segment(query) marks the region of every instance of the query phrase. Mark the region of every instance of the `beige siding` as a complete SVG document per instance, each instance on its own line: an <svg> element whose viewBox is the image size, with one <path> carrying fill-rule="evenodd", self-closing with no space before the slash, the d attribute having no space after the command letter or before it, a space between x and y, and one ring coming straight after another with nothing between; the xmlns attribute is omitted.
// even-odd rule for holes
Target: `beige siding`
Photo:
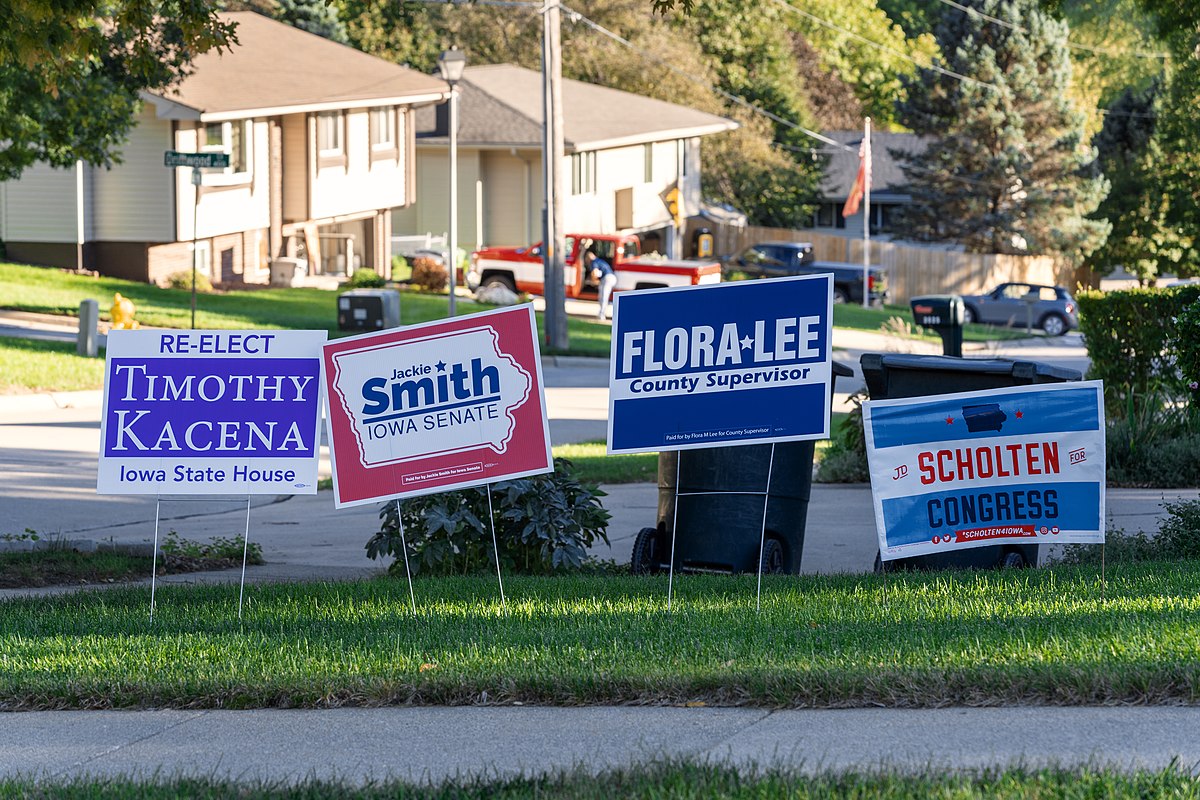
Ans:
<svg viewBox="0 0 1200 800"><path fill-rule="evenodd" d="M416 203L406 208L394 210L392 217L392 227L394 235L445 234L449 229L448 152L443 148L419 148L416 159ZM488 164L492 154L481 154L478 150L464 148L459 150L458 161L459 246L465 250L475 249L481 244L477 242L478 221L476 216L477 200L477 182L482 181L484 244L498 244L490 240L489 227L489 191Z"/></svg>
<svg viewBox="0 0 1200 800"><path fill-rule="evenodd" d="M536 234L531 235L531 216L530 201L533 185L540 177L540 172L535 176L526 161L506 153L486 153L483 159L483 191L484 239L489 246L516 246L528 244L540 237Z"/></svg>
<svg viewBox="0 0 1200 800"><path fill-rule="evenodd" d="M176 194L178 198L176 228L179 240L193 239L193 213L196 213L197 238L204 238L269 227L269 146L268 127L265 119L253 123L250 145L249 183L229 186L210 183L207 176L201 190L198 210L194 208L196 192L190 181L190 168L176 169ZM195 151L197 138L195 128L177 131L176 150Z"/></svg>
<svg viewBox="0 0 1200 800"><path fill-rule="evenodd" d="M311 217L318 219L352 214L404 205L404 160L371 161L368 116L364 108L347 113L344 136L345 164L318 168L313 184L311 202Z"/></svg>
<svg viewBox="0 0 1200 800"><path fill-rule="evenodd" d="M121 149L122 163L109 170L89 167L91 182L91 206L89 239L105 241L171 241L174 237L174 209L172 197L172 170L163 166L163 153L172 147L171 122L157 118L148 105L141 113L127 143Z"/></svg>
<svg viewBox="0 0 1200 800"><path fill-rule="evenodd" d="M27 168L19 179L5 184L3 211L0 215L4 220L3 238L7 241L23 242L72 243L79 242L77 191L78 172L76 168L56 169L39 162Z"/></svg>
<svg viewBox="0 0 1200 800"><path fill-rule="evenodd" d="M293 114L282 117L283 203L283 216L285 221L294 222L308 219L308 189L310 170L307 138L309 133L305 114Z"/></svg>

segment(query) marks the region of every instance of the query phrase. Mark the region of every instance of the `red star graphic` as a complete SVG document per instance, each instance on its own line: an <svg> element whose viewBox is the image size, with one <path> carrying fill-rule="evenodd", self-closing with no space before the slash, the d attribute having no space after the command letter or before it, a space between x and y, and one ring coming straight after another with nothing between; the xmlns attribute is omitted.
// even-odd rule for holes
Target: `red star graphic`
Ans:
<svg viewBox="0 0 1200 800"><path fill-rule="evenodd" d="M1018 419L1022 419L1023 417L1023 411L1019 410L1018 409L1015 413L1015 417Z"/></svg>
<svg viewBox="0 0 1200 800"><path fill-rule="evenodd" d="M954 420L952 416L949 416L945 418L946 424L950 425L953 424Z"/></svg>

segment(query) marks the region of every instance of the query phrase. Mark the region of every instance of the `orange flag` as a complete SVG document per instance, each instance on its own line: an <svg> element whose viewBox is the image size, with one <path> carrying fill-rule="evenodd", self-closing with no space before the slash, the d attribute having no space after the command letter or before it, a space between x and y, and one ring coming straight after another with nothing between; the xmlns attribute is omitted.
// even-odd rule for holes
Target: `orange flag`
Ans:
<svg viewBox="0 0 1200 800"><path fill-rule="evenodd" d="M855 180L842 211L843 217L853 216L858 213L867 186L870 180L871 166L871 156L869 140L865 136L859 148L860 164Z"/></svg>

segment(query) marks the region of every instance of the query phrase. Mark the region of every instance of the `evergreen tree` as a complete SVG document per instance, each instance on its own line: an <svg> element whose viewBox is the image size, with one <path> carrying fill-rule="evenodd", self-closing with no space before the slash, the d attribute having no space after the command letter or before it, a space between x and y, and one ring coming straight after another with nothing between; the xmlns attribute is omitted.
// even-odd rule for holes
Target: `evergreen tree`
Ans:
<svg viewBox="0 0 1200 800"><path fill-rule="evenodd" d="M323 0L279 0L275 14L277 19L300 29L343 44L348 43L347 30L339 18L338 9Z"/></svg>
<svg viewBox="0 0 1200 800"><path fill-rule="evenodd" d="M966 0L975 10L1017 26L1010 29L969 13L944 14L935 31L941 55L934 63L969 80L927 70L906 82L908 98L899 105L900 121L931 140L926 152L909 156L897 153L912 187L914 202L902 217L913 238L956 241L978 252L1063 255L1077 262L1104 243L1110 226L1103 220L1088 219L1107 191L1107 181L1094 170L1095 150L1085 142L1085 117L1070 100L1071 65L1067 49L1067 26L1040 10L1036 0Z"/></svg>
<svg viewBox="0 0 1200 800"><path fill-rule="evenodd" d="M1200 107L1200 33L1194 27L1189 49L1183 48L1170 79L1170 89L1160 109L1153 144L1160 156L1154 163L1154 173L1158 179L1165 226L1173 244L1181 250L1173 269L1180 278L1200 275L1200 149L1197 145L1197 133L1200 128L1197 118Z"/></svg>

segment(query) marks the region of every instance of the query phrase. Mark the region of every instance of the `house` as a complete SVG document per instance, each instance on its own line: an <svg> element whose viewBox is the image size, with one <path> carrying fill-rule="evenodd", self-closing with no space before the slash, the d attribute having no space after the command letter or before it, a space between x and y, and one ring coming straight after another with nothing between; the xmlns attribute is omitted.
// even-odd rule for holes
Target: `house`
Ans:
<svg viewBox="0 0 1200 800"><path fill-rule="evenodd" d="M811 227L816 230L857 239L862 237L864 210L848 218L842 216L842 209L855 180L859 166L858 150L863 138L863 131L826 131L823 135L846 146L849 150L826 146L820 151L828 159L821 185L823 197L818 209L814 214ZM915 134L874 131L872 135L871 235L886 238L891 233L895 213L898 208L913 201L907 187L908 181L899 163L892 155L893 150L909 153L920 153L927 147L926 141Z"/></svg>
<svg viewBox="0 0 1200 800"><path fill-rule="evenodd" d="M195 264L221 283L267 282L270 260L282 255L305 256L309 273L344 273L358 265L388 269L391 210L415 202L413 114L418 106L448 99L448 84L251 12L221 14L237 24L238 45L230 52L202 54L194 63L194 72L170 92L143 95L143 107L121 155L123 162L109 170L81 164L67 170L34 165L16 181L0 185L0 236L11 259L55 266L92 269L111 276L158 282ZM198 187L192 184L191 168L165 168L164 151L225 152L232 162L227 169L203 169Z"/></svg>
<svg viewBox="0 0 1200 800"><path fill-rule="evenodd" d="M565 156L561 171L564 201L564 231L640 233L648 250L669 250L674 226L663 197L678 185L685 217L700 212L701 137L735 129L738 124L718 116L639 95L569 79L562 82ZM544 197L542 170L543 122L541 74L513 64L468 67L461 82L458 114L459 242L464 249L527 244L541 240ZM396 233L439 233L448 229L448 116L445 105L416 112L418 203L392 215Z"/></svg>

